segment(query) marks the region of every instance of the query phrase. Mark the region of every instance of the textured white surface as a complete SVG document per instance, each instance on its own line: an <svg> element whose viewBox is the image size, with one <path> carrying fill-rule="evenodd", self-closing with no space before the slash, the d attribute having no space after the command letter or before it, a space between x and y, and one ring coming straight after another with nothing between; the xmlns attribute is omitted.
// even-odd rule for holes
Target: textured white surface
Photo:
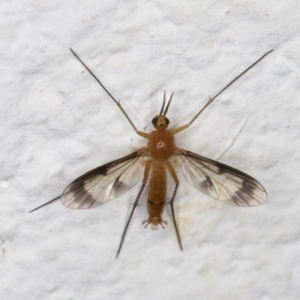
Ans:
<svg viewBox="0 0 300 300"><path fill-rule="evenodd" d="M299 96L300 38L299 0L203 1L49 1L2 1L0 8L1 108L1 143L0 278L0 299L190 299L300 299L299 206L300 104ZM138 186L122 197L96 209L85 211L68 210L58 202L31 214L29 210L60 194L71 181L88 170L129 153L145 144L144 140L137 136L115 105L69 51L71 46L121 102L139 129L151 131L151 120L160 108L164 90L176 93L169 115L172 126L178 126L191 118L207 99L268 50L274 49L273 53L225 92L187 131L177 136L178 145L245 171L259 180L269 192L269 200L262 207L248 208L231 207L203 195L183 180L177 198L176 209L184 250L180 253L168 210L164 218L170 222L166 229L157 231L142 228L141 222L147 218L145 195L135 214L119 259L114 258Z"/></svg>

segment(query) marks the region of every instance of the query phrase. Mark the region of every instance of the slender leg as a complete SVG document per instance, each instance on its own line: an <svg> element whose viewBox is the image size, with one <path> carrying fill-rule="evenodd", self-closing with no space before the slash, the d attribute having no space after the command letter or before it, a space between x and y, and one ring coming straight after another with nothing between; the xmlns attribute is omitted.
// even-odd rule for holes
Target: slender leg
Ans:
<svg viewBox="0 0 300 300"><path fill-rule="evenodd" d="M123 232L119 246L116 256L117 259L119 255L125 238L126 233L130 223L132 217L136 207L137 206L141 195L144 189L146 183L149 176L150 171L152 164L152 159L149 159L146 163L144 174L143 182L140 190L134 203L129 217Z"/></svg>
<svg viewBox="0 0 300 300"><path fill-rule="evenodd" d="M61 198L61 196L59 196L55 198L39 206L35 208L28 212L31 213L49 204L50 204L55 201Z"/></svg>
<svg viewBox="0 0 300 300"><path fill-rule="evenodd" d="M120 243L116 256L117 259L118 257L122 247L127 230L132 217L136 207L138 204L139 199L145 186L145 184L143 183L141 188L133 205L133 207L130 214L129 218L124 229Z"/></svg>
<svg viewBox="0 0 300 300"><path fill-rule="evenodd" d="M137 129L130 118L125 111L120 102L121 101L117 101L114 97L103 84L93 73L85 64L74 51L70 48L70 49L73 54L81 63L94 78L101 86L104 90L116 104L125 116L137 134L145 138L149 138L149 134L144 132L138 131Z"/></svg>
<svg viewBox="0 0 300 300"><path fill-rule="evenodd" d="M174 209L174 202L175 198L179 185L179 181L175 171L173 167L169 161L166 161L166 166L172 177L175 183L175 186L173 194L171 199L169 203L171 208L172 217L176 233L180 249L183 251L183 249L180 236L179 233L178 227L176 221Z"/></svg>
<svg viewBox="0 0 300 300"><path fill-rule="evenodd" d="M177 184L176 184L171 201L170 200L170 204L172 216L173 221L176 232L177 237L180 249L181 249L182 252L183 250L183 249L180 236L179 233L178 227L176 221L174 210L174 205L173 207L174 202L178 187L179 187L179 183Z"/></svg>
<svg viewBox="0 0 300 300"><path fill-rule="evenodd" d="M197 118L216 98L230 86L248 71L253 67L266 56L274 50L270 50L261 57L246 69L241 73L237 76L230 82L219 92L213 97L209 99L209 100L201 109L192 119L190 122L184 125L169 131L171 131L174 134L178 133L188 128Z"/></svg>

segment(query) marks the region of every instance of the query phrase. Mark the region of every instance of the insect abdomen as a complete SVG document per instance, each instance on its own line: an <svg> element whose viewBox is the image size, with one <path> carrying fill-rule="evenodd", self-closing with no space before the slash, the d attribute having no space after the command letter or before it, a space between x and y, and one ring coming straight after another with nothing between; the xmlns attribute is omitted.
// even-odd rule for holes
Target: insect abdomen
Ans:
<svg viewBox="0 0 300 300"><path fill-rule="evenodd" d="M161 216L165 205L166 193L166 171L165 167L164 162L154 161L151 175L150 180L148 200L148 207L149 219L144 223L151 224L151 229L158 229L158 225L163 225L164 221L162 221Z"/></svg>

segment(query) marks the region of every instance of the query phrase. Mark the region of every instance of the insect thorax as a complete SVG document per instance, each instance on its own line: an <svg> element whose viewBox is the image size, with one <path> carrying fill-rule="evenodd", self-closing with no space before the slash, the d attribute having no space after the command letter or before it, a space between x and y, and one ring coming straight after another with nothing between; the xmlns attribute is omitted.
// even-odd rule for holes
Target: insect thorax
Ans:
<svg viewBox="0 0 300 300"><path fill-rule="evenodd" d="M148 146L150 153L151 157L158 160L165 160L172 156L174 151L175 146L174 141L174 135L169 131L152 131L150 134Z"/></svg>

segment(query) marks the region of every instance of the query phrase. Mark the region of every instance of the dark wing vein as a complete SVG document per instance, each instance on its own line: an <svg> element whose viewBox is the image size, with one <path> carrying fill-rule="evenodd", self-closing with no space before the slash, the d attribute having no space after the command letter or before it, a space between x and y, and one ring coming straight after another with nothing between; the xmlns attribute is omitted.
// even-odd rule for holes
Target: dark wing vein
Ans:
<svg viewBox="0 0 300 300"><path fill-rule="evenodd" d="M236 169L221 163L182 149L181 157L183 161L183 171L184 175L190 184L205 194L216 199L223 201L229 204L240 206L254 206L259 205L265 202L267 198L267 193L263 186L256 180L252 177Z"/></svg>
<svg viewBox="0 0 300 300"><path fill-rule="evenodd" d="M61 197L61 200L64 205L69 208L82 209L86 209L96 207L109 201L123 194L134 186L138 181L142 173L142 163L143 157L137 151L131 154L94 169L81 176L75 180L66 188Z"/></svg>

